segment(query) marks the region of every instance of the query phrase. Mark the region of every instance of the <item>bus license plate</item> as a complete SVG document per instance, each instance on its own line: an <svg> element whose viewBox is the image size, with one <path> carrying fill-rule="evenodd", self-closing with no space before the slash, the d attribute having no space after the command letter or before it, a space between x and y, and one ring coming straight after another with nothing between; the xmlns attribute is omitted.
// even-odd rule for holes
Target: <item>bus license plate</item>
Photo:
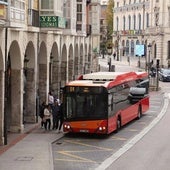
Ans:
<svg viewBox="0 0 170 170"><path fill-rule="evenodd" d="M88 130L80 130L80 132L87 133L90 131Z"/></svg>

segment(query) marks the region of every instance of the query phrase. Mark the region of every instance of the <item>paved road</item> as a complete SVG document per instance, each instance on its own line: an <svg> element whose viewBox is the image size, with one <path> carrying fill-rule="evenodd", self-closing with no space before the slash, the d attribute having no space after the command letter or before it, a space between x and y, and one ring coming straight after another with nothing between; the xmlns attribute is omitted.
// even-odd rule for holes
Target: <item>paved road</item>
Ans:
<svg viewBox="0 0 170 170"><path fill-rule="evenodd" d="M169 170L170 164L170 143L169 145L170 137L170 131L169 124L170 116L169 112L170 106L168 106L169 97L169 93L166 97L167 109L162 111L160 114L162 117L161 121L158 122L154 128L152 128L150 132L145 135L140 141L132 146L128 151L121 155L118 159L114 160L112 164L105 166L105 170L108 166L107 170L119 170L117 169L126 170L145 170L143 169L152 170L161 170L159 169L165 170Z"/></svg>

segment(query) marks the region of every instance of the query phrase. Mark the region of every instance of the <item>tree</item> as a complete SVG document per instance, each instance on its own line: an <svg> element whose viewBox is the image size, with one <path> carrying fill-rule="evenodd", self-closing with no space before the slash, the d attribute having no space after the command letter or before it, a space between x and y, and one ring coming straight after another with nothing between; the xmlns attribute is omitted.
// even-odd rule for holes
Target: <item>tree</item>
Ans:
<svg viewBox="0 0 170 170"><path fill-rule="evenodd" d="M107 39L108 41L112 41L113 27L113 12L114 4L114 0L108 0L108 3L106 11L106 15L107 29Z"/></svg>

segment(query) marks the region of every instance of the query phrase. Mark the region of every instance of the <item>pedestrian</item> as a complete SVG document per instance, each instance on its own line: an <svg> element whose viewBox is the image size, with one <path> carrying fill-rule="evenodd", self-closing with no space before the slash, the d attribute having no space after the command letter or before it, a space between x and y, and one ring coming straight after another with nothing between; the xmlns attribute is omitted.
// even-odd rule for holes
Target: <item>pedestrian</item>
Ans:
<svg viewBox="0 0 170 170"><path fill-rule="evenodd" d="M43 103L40 105L39 111L39 115L41 119L41 128L44 128L44 119L43 121L44 115L44 110L46 106L45 102L41 102Z"/></svg>
<svg viewBox="0 0 170 170"><path fill-rule="evenodd" d="M49 131L51 127L51 108L50 105L46 105L45 109L44 109L44 118L43 118L44 122L45 122L44 125L45 126L45 130L47 130L47 128L48 128ZM47 127L48 126L48 127Z"/></svg>
<svg viewBox="0 0 170 170"><path fill-rule="evenodd" d="M58 100L55 100L54 105L52 111L52 116L53 124L53 128L51 129L55 130L56 129L57 131L58 127L59 115L60 108Z"/></svg>
<svg viewBox="0 0 170 170"><path fill-rule="evenodd" d="M114 61L116 58L116 53L114 51L113 56Z"/></svg>
<svg viewBox="0 0 170 170"><path fill-rule="evenodd" d="M59 132L60 134L61 130L63 122L64 117L63 112L63 103L61 101L60 107L59 114L58 118L60 123L59 128Z"/></svg>
<svg viewBox="0 0 170 170"><path fill-rule="evenodd" d="M53 97L51 90L48 94L48 104L49 104L51 108L51 110L54 104L54 95Z"/></svg>

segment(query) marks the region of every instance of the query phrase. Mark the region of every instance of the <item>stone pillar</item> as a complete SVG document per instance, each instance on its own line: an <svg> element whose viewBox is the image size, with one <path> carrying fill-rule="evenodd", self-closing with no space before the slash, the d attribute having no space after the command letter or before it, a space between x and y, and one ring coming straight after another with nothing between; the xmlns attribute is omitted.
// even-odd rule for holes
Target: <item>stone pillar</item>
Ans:
<svg viewBox="0 0 170 170"><path fill-rule="evenodd" d="M59 97L58 93L59 95L59 82L58 84L59 80L59 61L54 61L53 64L52 80L52 87L54 95L57 95L55 96Z"/></svg>
<svg viewBox="0 0 170 170"><path fill-rule="evenodd" d="M23 85L24 87L23 78L23 70L11 70L11 103L11 118L10 131L13 132L22 132L24 128L23 123Z"/></svg>
<svg viewBox="0 0 170 170"><path fill-rule="evenodd" d="M1 93L0 98L0 145L3 145L4 143L4 88L5 90L4 85L4 74L2 70L0 70L0 95Z"/></svg>
<svg viewBox="0 0 170 170"><path fill-rule="evenodd" d="M67 62L66 61L62 61L61 66L61 87L64 87L66 82L67 74L67 70L66 72L67 68Z"/></svg>
<svg viewBox="0 0 170 170"><path fill-rule="evenodd" d="M47 86L47 65L45 64L39 64L39 91L40 101L40 105L43 101L47 102L47 93L48 95Z"/></svg>
<svg viewBox="0 0 170 170"><path fill-rule="evenodd" d="M26 81L25 85L24 102L25 111L24 112L24 120L25 122L34 123L36 122L36 91L35 74L34 69L28 68L27 71Z"/></svg>

